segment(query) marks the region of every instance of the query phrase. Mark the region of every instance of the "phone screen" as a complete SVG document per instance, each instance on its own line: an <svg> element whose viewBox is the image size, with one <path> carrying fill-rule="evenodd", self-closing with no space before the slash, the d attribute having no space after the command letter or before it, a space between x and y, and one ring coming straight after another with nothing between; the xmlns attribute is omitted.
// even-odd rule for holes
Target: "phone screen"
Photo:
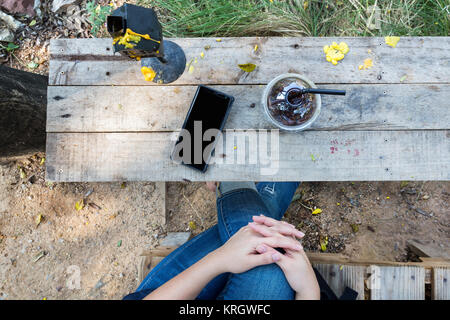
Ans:
<svg viewBox="0 0 450 320"><path fill-rule="evenodd" d="M172 159L203 172L206 170L212 151L212 146L217 138L217 135L210 135L222 130L234 99L234 98L216 90L203 86L199 86L192 102L175 147L172 155Z"/></svg>

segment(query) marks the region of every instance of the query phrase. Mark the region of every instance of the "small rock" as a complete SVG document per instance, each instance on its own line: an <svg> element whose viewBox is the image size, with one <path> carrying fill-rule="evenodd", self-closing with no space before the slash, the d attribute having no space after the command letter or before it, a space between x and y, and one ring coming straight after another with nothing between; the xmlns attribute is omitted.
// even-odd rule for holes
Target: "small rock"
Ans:
<svg viewBox="0 0 450 320"><path fill-rule="evenodd" d="M106 284L104 283L100 280L99 280L94 287L94 289L99 289L101 288Z"/></svg>

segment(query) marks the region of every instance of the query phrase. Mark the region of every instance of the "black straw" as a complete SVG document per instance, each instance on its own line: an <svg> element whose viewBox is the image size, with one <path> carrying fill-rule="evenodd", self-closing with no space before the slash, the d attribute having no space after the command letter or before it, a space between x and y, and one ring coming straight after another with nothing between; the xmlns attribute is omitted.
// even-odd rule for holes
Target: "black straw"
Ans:
<svg viewBox="0 0 450 320"><path fill-rule="evenodd" d="M312 93L321 94L340 95L345 95L347 91L343 90L325 89L310 88L306 88L301 90L302 93Z"/></svg>

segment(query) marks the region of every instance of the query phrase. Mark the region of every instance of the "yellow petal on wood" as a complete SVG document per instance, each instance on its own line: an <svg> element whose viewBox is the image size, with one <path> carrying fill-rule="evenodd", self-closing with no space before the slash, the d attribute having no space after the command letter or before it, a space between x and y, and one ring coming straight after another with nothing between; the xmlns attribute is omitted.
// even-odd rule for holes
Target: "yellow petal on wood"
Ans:
<svg viewBox="0 0 450 320"><path fill-rule="evenodd" d="M389 36L385 37L385 42L386 44L395 48L400 39L400 37L396 36Z"/></svg>
<svg viewBox="0 0 450 320"><path fill-rule="evenodd" d="M141 68L141 72L144 76L145 81L153 81L156 75L156 73L152 68L146 67L145 66Z"/></svg>
<svg viewBox="0 0 450 320"><path fill-rule="evenodd" d="M201 52L200 56L202 57L200 58L204 58L204 52Z"/></svg>
<svg viewBox="0 0 450 320"><path fill-rule="evenodd" d="M258 45L255 45L254 47L254 51L255 53L258 49Z"/></svg>
<svg viewBox="0 0 450 320"><path fill-rule="evenodd" d="M192 74L194 70L194 66L192 65L191 64L188 71L191 75Z"/></svg>
<svg viewBox="0 0 450 320"><path fill-rule="evenodd" d="M321 213L322 211L322 210L318 208L313 211L312 212L313 215L316 215Z"/></svg>
<svg viewBox="0 0 450 320"><path fill-rule="evenodd" d="M368 58L364 60L364 68L369 68L373 66L373 62L372 59Z"/></svg>
<svg viewBox="0 0 450 320"><path fill-rule="evenodd" d="M246 63L248 64L238 64L238 67L242 70L246 72L251 72L255 70L256 66L257 65L250 63Z"/></svg>
<svg viewBox="0 0 450 320"><path fill-rule="evenodd" d="M216 39L216 42L221 42L222 40L223 39L220 38Z"/></svg>

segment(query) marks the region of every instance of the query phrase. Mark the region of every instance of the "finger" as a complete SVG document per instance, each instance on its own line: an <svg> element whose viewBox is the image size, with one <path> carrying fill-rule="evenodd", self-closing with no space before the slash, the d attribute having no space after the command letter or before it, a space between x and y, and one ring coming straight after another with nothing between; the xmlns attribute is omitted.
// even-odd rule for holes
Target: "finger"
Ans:
<svg viewBox="0 0 450 320"><path fill-rule="evenodd" d="M279 252L273 253L272 251L268 251L268 252L261 254L255 254L250 257L252 261L254 266L270 264L275 262L276 263L280 261L282 257L280 256L282 256Z"/></svg>
<svg viewBox="0 0 450 320"><path fill-rule="evenodd" d="M260 234L266 237L276 236L276 233L266 226L257 224L255 223L249 223L248 225L251 229Z"/></svg>
<svg viewBox="0 0 450 320"><path fill-rule="evenodd" d="M303 249L300 243L292 238L287 237L283 236L274 236L272 237L266 237L262 238L261 237L260 244L264 244L269 246L273 248L277 248L290 249L296 251L302 250Z"/></svg>
<svg viewBox="0 0 450 320"><path fill-rule="evenodd" d="M265 216L263 215L259 215L261 216L254 216L252 217L253 221L258 223L263 224L270 227L271 226L275 225L275 224L279 223L279 221Z"/></svg>
<svg viewBox="0 0 450 320"><path fill-rule="evenodd" d="M268 237L269 236L274 236L278 233L283 235L295 237L299 238L303 238L304 237L304 233L296 229L286 225L282 224L277 225L270 227L265 226L267 225L263 225L255 223L249 223L249 227L253 230L259 233L264 236Z"/></svg>
<svg viewBox="0 0 450 320"><path fill-rule="evenodd" d="M283 226L288 226L295 229L295 226L284 221L280 221L269 217L263 216L265 215L262 215L258 216L254 216L252 217L254 221L258 223L263 224L270 227L274 226L285 225Z"/></svg>

